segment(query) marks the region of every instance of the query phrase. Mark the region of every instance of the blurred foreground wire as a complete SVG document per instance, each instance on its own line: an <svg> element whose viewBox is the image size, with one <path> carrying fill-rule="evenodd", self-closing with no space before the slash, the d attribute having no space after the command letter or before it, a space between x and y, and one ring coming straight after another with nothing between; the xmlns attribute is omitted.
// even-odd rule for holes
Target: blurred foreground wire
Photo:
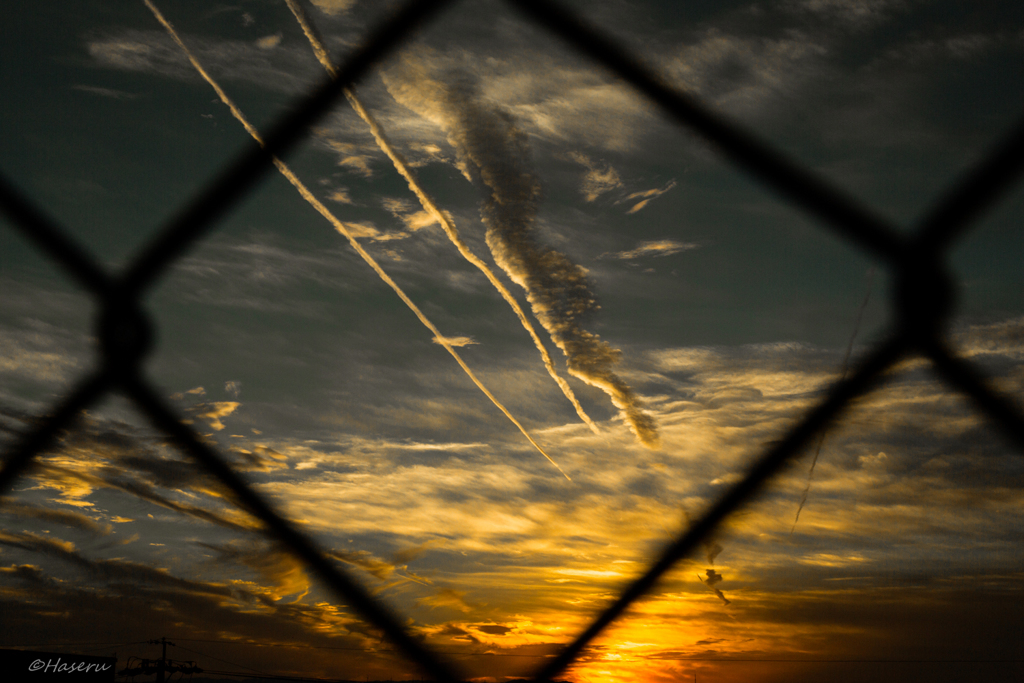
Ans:
<svg viewBox="0 0 1024 683"><path fill-rule="evenodd" d="M564 672L595 637L654 587L659 578L700 545L728 515L751 501L768 481L850 405L851 400L877 387L888 369L911 353L930 359L939 377L972 400L1014 446L1024 452L1024 418L1014 401L995 392L981 372L957 354L944 334L955 297L955 283L945 273L943 257L974 221L1012 187L1024 169L1024 123L1020 125L984 160L934 202L909 238L846 194L740 128L714 114L691 97L667 85L666 80L610 38L555 3L537 0L507 0L509 4L636 88L672 119L705 138L727 158L772 190L879 260L897 283L893 303L898 323L889 336L779 441L753 461L755 465L637 579L570 644L538 670L535 680L550 680ZM260 520L267 535L282 543L331 589L339 601L348 604L432 679L452 682L464 679L456 667L407 631L403 623L254 490L159 398L160 393L144 376L141 365L151 349L153 330L140 303L143 294L238 202L271 167L271 159L293 147L344 91L439 13L452 0L412 0L369 36L366 42L337 68L337 76L324 83L273 127L264 146L254 145L227 166L198 196L180 210L119 276L108 273L62 227L21 195L12 182L0 176L0 206L16 230L53 259L94 297L99 313L96 332L100 342L98 367L38 420L5 455L0 473L0 495L5 495L63 430L73 429L77 415L113 391L125 395L186 454L229 489L236 503Z"/></svg>

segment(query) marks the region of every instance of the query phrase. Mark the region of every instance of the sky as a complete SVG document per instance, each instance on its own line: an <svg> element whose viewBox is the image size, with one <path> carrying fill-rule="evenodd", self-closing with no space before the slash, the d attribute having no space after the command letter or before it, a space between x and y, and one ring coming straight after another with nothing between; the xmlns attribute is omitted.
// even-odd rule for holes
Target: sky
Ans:
<svg viewBox="0 0 1024 683"><path fill-rule="evenodd" d="M671 122L630 87L497 0L459 1L355 85L206 237L178 260L144 301L158 339L143 368L156 390L252 484L420 638L475 680L497 683L528 675L577 634L725 491L893 327L892 282L883 265L725 161L713 146ZM902 362L817 442L598 638L562 677L575 683L1010 680L1023 674L1024 461L974 408L913 356ZM124 398L113 394L91 407L0 503L0 647L157 657L149 638L171 638L169 656L212 669L354 679L416 679L420 672L277 545ZM360 0L88 1L7 6L0 32L0 172L110 270L124 268L171 217L344 59L399 3ZM823 0L676 2L602 0L568 5L685 92L908 231L933 202L1010 131L1024 111L1024 9L1009 1ZM0 218L0 445L6 450L96 364L95 306L73 281ZM948 339L1019 406L1024 382L1024 194L1015 189L982 216L946 259L959 287Z"/></svg>

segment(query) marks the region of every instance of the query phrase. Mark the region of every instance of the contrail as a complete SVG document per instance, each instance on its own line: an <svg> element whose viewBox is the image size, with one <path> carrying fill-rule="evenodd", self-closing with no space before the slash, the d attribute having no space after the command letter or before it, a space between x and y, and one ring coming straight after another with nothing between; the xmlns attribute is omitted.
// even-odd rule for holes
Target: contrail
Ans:
<svg viewBox="0 0 1024 683"><path fill-rule="evenodd" d="M509 114L483 102L474 94L472 84L463 81L453 86L433 80L420 65L407 64L405 74L385 72L382 77L394 97L411 109L438 123L447 131L449 142L456 148L466 168L471 165L486 191L481 214L487 228L486 241L497 263L526 293L534 314L567 359L568 373L607 393L641 443L655 449L659 440L656 424L632 389L612 371L613 366L620 360L621 352L581 327L581 318L598 307L587 282L586 271L563 254L540 243L533 226L540 184L530 169L527 139Z"/></svg>
<svg viewBox="0 0 1024 683"><path fill-rule="evenodd" d="M854 328L847 347L842 364L840 381L845 380L848 372L848 365L854 341L858 334L864 312L869 302L871 294L875 269L873 265L868 274L868 287L865 297L860 306ZM807 482L800 501L790 533L792 535L802 510L807 500L815 467L824 441L829 431L826 427L819 437L808 475Z"/></svg>
<svg viewBox="0 0 1024 683"><path fill-rule="evenodd" d="M575 409L578 415L596 435L601 433L596 424L586 413L566 380L557 373L550 355L525 313L511 293L484 262L473 253L462 239L455 225L446 213L442 212L434 201L419 184L402 154L392 146L379 124L356 96L352 88L345 88L343 92L353 108L369 127L379 147L391 160L396 170L404 178L424 209L439 223L450 240L464 258L481 271L514 311L540 353L546 369ZM297 0L285 0L309 41L318 60L333 79L337 77L337 72L330 59L325 47L309 17Z"/></svg>
<svg viewBox="0 0 1024 683"><path fill-rule="evenodd" d="M724 605L729 605L731 602L716 585L722 581L724 577L713 569L708 569L706 573L707 579L702 579L698 573L697 577L699 580L713 590L718 597L723 601Z"/></svg>
<svg viewBox="0 0 1024 683"><path fill-rule="evenodd" d="M345 225L322 204L280 159L273 157L273 163L285 178L298 190L302 197L333 225L337 231L347 238L351 246L378 275L399 297L458 363L470 379L519 430L526 438L567 480L572 480L531 436L519 422L496 398L475 375L447 339L359 243ZM172 26L150 0L142 0L183 51L199 74L213 87L222 101L258 144L264 145L263 139L234 103L205 70L184 44Z"/></svg>

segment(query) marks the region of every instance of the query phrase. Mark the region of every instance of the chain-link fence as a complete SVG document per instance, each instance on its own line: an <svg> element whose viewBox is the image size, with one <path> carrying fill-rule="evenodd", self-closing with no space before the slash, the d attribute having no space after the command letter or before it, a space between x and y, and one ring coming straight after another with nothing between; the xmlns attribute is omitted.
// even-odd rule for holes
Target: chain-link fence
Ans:
<svg viewBox="0 0 1024 683"><path fill-rule="evenodd" d="M969 397L1003 435L1024 453L1024 418L1012 401L993 390L978 371L952 349L943 331L955 297L955 284L944 268L943 257L976 218L1012 187L1024 167L1024 123L933 204L909 235L741 129L708 112L697 100L667 85L666 80L599 31L549 0L506 0L512 6L624 80L656 104L670 118L704 137L723 155L770 188L879 260L893 274L897 326L789 432L755 460L753 467L608 607L586 630L535 673L536 680L549 680L565 671L592 640L650 590L662 576L703 542L727 516L744 504L856 398L874 389L897 362L913 353L927 358L943 381ZM315 91L273 128L262 147L254 145L232 163L196 199L177 213L122 273L110 274L69 237L69 232L20 195L6 179L0 177L0 205L16 229L55 260L96 298L100 368L82 380L5 454L0 479L0 494L6 494L38 455L52 445L60 432L73 426L80 412L113 391L125 395L184 451L223 483L238 503L263 522L267 534L283 544L360 616L377 628L428 676L439 681L460 681L458 670L411 635L399 620L243 480L214 449L176 415L144 377L141 366L151 348L151 324L139 300L183 253L215 228L215 223L240 201L272 166L271 160L293 148L346 89L453 2L449 0L411 0L338 67L338 76Z"/></svg>

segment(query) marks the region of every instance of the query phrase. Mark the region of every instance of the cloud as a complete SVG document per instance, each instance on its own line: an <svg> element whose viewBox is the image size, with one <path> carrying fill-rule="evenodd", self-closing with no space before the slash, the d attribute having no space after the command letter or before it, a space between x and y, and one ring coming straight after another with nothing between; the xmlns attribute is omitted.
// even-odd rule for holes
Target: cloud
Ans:
<svg viewBox="0 0 1024 683"><path fill-rule="evenodd" d="M622 201L627 202L639 198L643 198L627 211L627 214L632 214L637 212L644 208L649 202L672 189L676 184L675 180L671 180L661 189L654 188L650 190L633 193L625 197Z"/></svg>
<svg viewBox="0 0 1024 683"><path fill-rule="evenodd" d="M217 78L254 84L284 93L302 93L315 82L317 73L300 49L271 45L275 36L268 36L257 42L193 36L190 40L199 59L210 65L211 73ZM158 31L123 30L88 40L85 47L93 60L101 66L121 70L154 73L181 80L188 80L195 77L187 59L180 52L172 39Z"/></svg>
<svg viewBox="0 0 1024 683"><path fill-rule="evenodd" d="M466 592L448 588L439 588L437 593L417 600L417 604L426 605L433 608L440 607L448 607L463 612L469 612L473 610L472 606L465 601Z"/></svg>
<svg viewBox="0 0 1024 683"><path fill-rule="evenodd" d="M176 501L139 479L135 479L118 468L100 467L100 477L88 472L89 463L76 462L72 467L63 467L45 459L37 467L38 473L34 478L37 483L36 489L53 489L59 491L62 497L59 502L77 507L93 507L93 503L84 499L98 490L107 489L118 490L172 511L222 527L239 531L246 531L258 527L259 523L240 511L231 509L221 512L190 503ZM193 487L208 494L211 490L198 484ZM196 473L195 479L200 480L202 475Z"/></svg>
<svg viewBox="0 0 1024 683"><path fill-rule="evenodd" d="M207 421L209 427L217 431L222 431L225 427L220 418L226 417L234 412L241 404L237 402L228 401L230 402L209 402L196 404L187 409L187 413L198 419Z"/></svg>
<svg viewBox="0 0 1024 683"><path fill-rule="evenodd" d="M578 152L569 153L569 158L587 168L587 172L582 183L581 190L588 202L593 202L601 195L624 186L617 172L609 165L599 166L585 154Z"/></svg>
<svg viewBox="0 0 1024 683"><path fill-rule="evenodd" d="M350 222L346 224L348 231L354 238L361 239L369 239L375 241L382 237L382 233L372 224L365 222Z"/></svg>
<svg viewBox="0 0 1024 683"><path fill-rule="evenodd" d="M78 364L75 358L63 352L58 340L33 330L17 331L4 329L0 334L0 343L5 351L0 357L0 373L10 374L48 383L61 383L66 381Z"/></svg>
<svg viewBox="0 0 1024 683"><path fill-rule="evenodd" d="M569 385L556 372L549 354L518 302L484 262L472 252L459 233L450 213L442 211L434 200L419 183L402 153L394 147L377 120L366 108L350 87L343 92L353 108L367 125L379 147L392 162L396 170L406 181L410 189L424 210L410 217L402 216L411 231L415 231L436 223L440 224L446 235L462 256L482 273L513 310L523 327L530 335L541 356L547 371L571 403L582 420L596 432L597 427L586 413ZM321 64L332 77L336 77L337 73L329 60L327 51L309 18L296 0L288 0L287 4L295 16Z"/></svg>
<svg viewBox="0 0 1024 683"><path fill-rule="evenodd" d="M329 15L338 15L346 12L355 4L355 0L310 0L310 2L320 10Z"/></svg>
<svg viewBox="0 0 1024 683"><path fill-rule="evenodd" d="M423 543L411 546L396 552L393 555L394 562L399 565L406 565L422 555L429 548L437 544L436 540L432 539Z"/></svg>
<svg viewBox="0 0 1024 683"><path fill-rule="evenodd" d="M452 346L456 346L458 347L477 344L479 343L470 337L462 336L460 337L447 337L444 341ZM434 338L432 341L437 344L443 344L441 340Z"/></svg>
<svg viewBox="0 0 1024 683"><path fill-rule="evenodd" d="M273 589L270 595L275 601L294 594L296 603L310 591L310 583L301 562L292 555L273 543L250 539L244 540L240 539L222 544L199 543L197 544L216 553L217 557L216 562L230 562L250 568L270 583Z"/></svg>
<svg viewBox="0 0 1024 683"><path fill-rule="evenodd" d="M708 563L713 565L716 558L723 550L723 546L720 544L714 541L705 543L706 557Z"/></svg>
<svg viewBox="0 0 1024 683"><path fill-rule="evenodd" d="M350 551L332 550L327 553L333 557L346 563L357 567L365 571L381 581L388 580L396 568L395 563L390 563L375 557L367 551Z"/></svg>
<svg viewBox="0 0 1024 683"><path fill-rule="evenodd" d="M382 198L381 203L388 212L403 221L410 232L416 232L422 229L439 223L436 213L429 210L415 210L415 205L411 201L395 198ZM451 216L446 214L445 219L451 221Z"/></svg>
<svg viewBox="0 0 1024 683"><path fill-rule="evenodd" d="M232 591L228 586L192 581L176 577L166 570L119 558L113 559L97 559L89 558L77 549L73 543L25 532L0 532L0 545L19 548L55 558L91 574L95 578L110 582L125 581L137 582L144 585L163 587L187 591L200 590L226 597L232 596Z"/></svg>
<svg viewBox="0 0 1024 683"><path fill-rule="evenodd" d="M706 571L706 579L701 579L702 582L714 591L717 596L723 601L723 604L728 605L732 602L726 598L724 594L716 585L722 581L724 577L716 572L713 568Z"/></svg>
<svg viewBox="0 0 1024 683"><path fill-rule="evenodd" d="M909 41L887 51L885 55L886 60L896 64L911 64L918 66L938 62L946 63L951 60L960 61L970 61L1005 45L1009 42L1006 35L1001 33L966 33L958 35L927 38Z"/></svg>
<svg viewBox="0 0 1024 683"><path fill-rule="evenodd" d="M0 632L6 642L53 642L53 633L60 633L63 641L86 642L100 632L122 643L149 629L176 629L192 638L210 639L203 653L187 653L209 669L221 658L243 659L248 666L267 671L292 670L328 675L337 665L338 648L352 653L345 663L350 673L382 680L391 670L388 655L373 655L367 650L379 643L379 636L343 609L327 601L306 604L274 600L276 588L251 581L190 580L125 559L93 559L74 549L61 548L30 537L12 538L5 534L0 543L33 546L37 562L0 567L5 587L0 594L0 606L5 618ZM69 566L85 573L85 582L67 575ZM250 642L261 644L239 657L238 647ZM234 561L224 565L237 573ZM304 647L296 652L293 643L302 643ZM65 626L55 632L57 623Z"/></svg>
<svg viewBox="0 0 1024 683"><path fill-rule="evenodd" d="M71 89L114 99L123 100L133 99L138 96L135 94L113 89L95 86L83 85L74 85Z"/></svg>
<svg viewBox="0 0 1024 683"><path fill-rule="evenodd" d="M270 50L275 48L280 45L283 37L280 33L265 36L256 40L254 45L263 50Z"/></svg>
<svg viewBox="0 0 1024 683"><path fill-rule="evenodd" d="M901 9L907 5L907 0L794 0L789 5L794 9L831 18L854 25L863 25L876 23L889 17L892 10Z"/></svg>
<svg viewBox="0 0 1024 683"><path fill-rule="evenodd" d="M351 155L340 158L338 162L338 166L346 167L366 178L370 178L375 174L369 165L370 159L368 156L360 155Z"/></svg>
<svg viewBox="0 0 1024 683"><path fill-rule="evenodd" d="M154 50L150 46L142 42L121 39L90 43L88 47L91 56L107 66L135 70L141 70L151 66L151 56Z"/></svg>
<svg viewBox="0 0 1024 683"><path fill-rule="evenodd" d="M328 196L328 200L339 203L350 204L354 204L353 200L350 197L347 190L343 189L336 189Z"/></svg>
<svg viewBox="0 0 1024 683"><path fill-rule="evenodd" d="M827 47L794 29L784 39L736 35L714 28L706 30L700 40L677 49L676 54L664 57L664 67L667 75L676 80L682 88L728 112L738 115L748 115L759 110L772 98L789 93L820 70L820 62L828 52Z"/></svg>
<svg viewBox="0 0 1024 683"><path fill-rule="evenodd" d="M111 530L111 525L98 523L91 517L82 513L53 509L33 504L14 501L5 501L0 509L0 513L12 515L22 518L29 518L60 524L68 527L86 531L99 536L110 534ZM117 518L110 521L118 521Z"/></svg>
<svg viewBox="0 0 1024 683"><path fill-rule="evenodd" d="M192 389L182 392L178 392L169 396L173 400L183 400L186 395L190 395L205 396L206 392L203 386L199 386Z"/></svg>
<svg viewBox="0 0 1024 683"><path fill-rule="evenodd" d="M181 458L171 449L165 437L147 433L121 422L82 416L73 430L60 436L54 448L38 457L29 478L35 483L27 491L57 491L60 496L55 502L74 507L91 509L89 514L38 509L25 501L24 515L38 519L52 521L83 530L109 532L109 524L132 520L115 514L103 519L105 512L88 499L97 491L106 490L120 491L190 518L237 531L247 531L257 525L249 516L235 508L219 509L224 505L223 492L196 464ZM254 448L246 462L232 462L237 469L264 469L263 460L274 458L272 453ZM195 503L198 496L203 496L208 507ZM31 419L26 416L19 419L24 423Z"/></svg>
<svg viewBox="0 0 1024 683"><path fill-rule="evenodd" d="M634 391L612 371L622 353L580 326L580 318L595 309L596 302L587 282L585 271L565 255L539 242L533 225L540 186L532 171L527 140L510 114L483 100L466 74L454 73L449 84L433 79L426 61L406 56L405 61L383 73L387 87L396 99L421 115L442 125L460 156L479 178L485 196L481 215L487 227L486 240L496 262L516 284L524 289L534 314L567 359L568 373L607 393L641 443L654 448L658 442L657 427Z"/></svg>
<svg viewBox="0 0 1024 683"><path fill-rule="evenodd" d="M399 297L441 344L456 361L468 377L492 403L548 461L568 479L569 477L533 438L525 428L497 398L491 393L452 347L444 342L444 337L420 309L360 244L349 228L339 220L317 199L284 162L275 157L272 161L281 174L289 181L306 201L331 223L334 228L346 238L353 249ZM263 139L238 108L184 44L172 26L150 0L144 0L147 6L185 55L191 65L213 88L221 100L256 142L263 146Z"/></svg>
<svg viewBox="0 0 1024 683"><path fill-rule="evenodd" d="M693 243L687 243L672 239L664 239L644 242L634 249L615 253L611 255L618 259L629 260L649 256L667 256L684 251L698 248L700 245ZM607 256L609 254L605 254L601 256Z"/></svg>
<svg viewBox="0 0 1024 683"><path fill-rule="evenodd" d="M292 248L271 235L257 235L242 241L213 239L205 244L203 251L186 256L174 266L178 284L177 297L181 300L218 308L232 308L306 318L321 318L328 314L329 308L302 295L307 286L314 286L337 295L342 292L350 296L361 285L361 276L353 272L354 256L343 246L304 250ZM404 233L383 233L369 222L358 224L355 229L380 237Z"/></svg>
<svg viewBox="0 0 1024 683"><path fill-rule="evenodd" d="M579 630L668 539L678 537L682 506L698 512L722 493L709 483L745 471L762 445L790 427L838 375L845 348L827 349L794 342L745 346L657 349L637 358L635 376L658 415L665 447L656 453L632 443L625 432L597 438L584 429L545 432L544 437L571 455L577 485L555 490L544 472L546 465L507 455L526 451L501 441L425 443L388 437L308 434L269 444L291 464L320 457L317 470L278 470L260 479L260 490L270 494L351 566L432 644L476 646L475 639L493 653L542 657ZM831 435L817 470L816 491L793 538L786 535L807 473L803 466L784 473L722 531L713 574L707 574L714 543L669 574L659 588L616 625L579 671L610 670L632 679L670 680L679 657L827 656L848 651L860 657L895 646L905 653L962 648L959 638L972 632L992 634L991 647L1011 653L1004 635L1020 579L1017 513L1024 506L1019 463L966 402L932 378L924 362L892 372L884 386L853 406ZM242 561L211 562L202 582L173 585L172 571L131 581L132 595L114 579L132 575L130 568L84 569L93 580L91 603L74 591L67 571L47 570L47 561L73 566L86 544L34 534L6 538L4 623L31 626L28 609L11 599L12 583L33 600L31 616L47 626L84 620L89 611L75 611L72 620L46 615L113 605L115 597L157 625L167 619L213 638L271 634L270 643L312 634L307 644L374 646L380 637L362 636L350 616L320 597L315 585L303 601L285 604L283 584ZM950 336L963 354L997 372L1007 391L1024 389L1024 321L1015 319L955 329ZM147 478L122 449L129 443L111 437L91 454L134 464L128 471ZM258 559L259 547L219 540L210 542ZM472 672L490 675L495 660L521 662L523 657L488 657ZM149 478L173 476L170 462ZM725 614L713 593L731 602ZM100 509L85 511L104 524ZM306 437L325 439L323 444L302 443ZM414 560L415 575L401 568ZM177 488L195 493L187 481Z"/></svg>
<svg viewBox="0 0 1024 683"><path fill-rule="evenodd" d="M656 123L650 105L632 89L622 83L606 81L599 70L555 63L538 49L538 56L531 59L524 49L514 60L496 62L497 68L485 69L481 75L481 87L488 98L508 104L509 109L530 133L544 139L570 145L621 153L637 151L638 143ZM529 59L530 63L524 64L522 59Z"/></svg>
<svg viewBox="0 0 1024 683"><path fill-rule="evenodd" d="M382 206L388 211L396 216L412 212L415 207L412 201L404 198L382 197L380 200Z"/></svg>

